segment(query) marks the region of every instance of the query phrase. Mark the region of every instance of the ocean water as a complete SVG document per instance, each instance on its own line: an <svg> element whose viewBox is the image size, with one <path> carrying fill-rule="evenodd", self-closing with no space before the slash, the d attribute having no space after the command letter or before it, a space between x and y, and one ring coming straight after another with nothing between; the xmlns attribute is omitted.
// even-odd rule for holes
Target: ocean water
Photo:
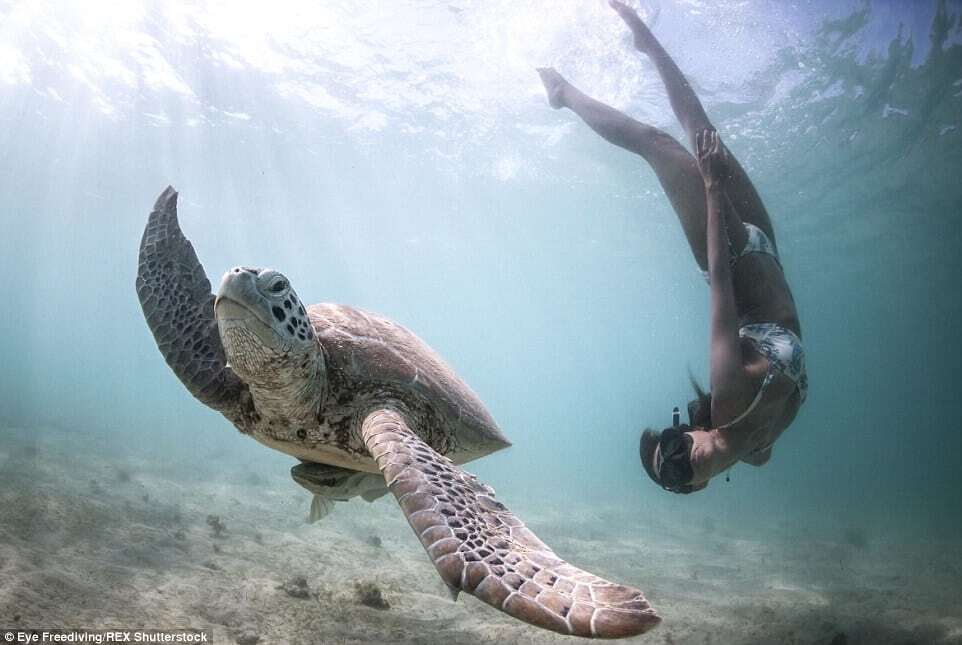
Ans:
<svg viewBox="0 0 962 645"><path fill-rule="evenodd" d="M587 93L682 138L659 77L604 2L410 1L370 4L284 1L247 6L223 2L0 2L0 457L0 627L212 626L219 638L240 639L248 627L264 642L535 642L548 637L469 599L450 604L441 586L413 597L404 580L438 581L390 496L371 505L355 500L313 527L303 524L310 498L286 476L292 460L257 444L190 397L165 364L143 319L134 288L140 235L155 197L170 183L180 191L180 221L213 282L234 265L272 266L286 274L305 303L338 302L376 311L407 326L439 352L484 401L514 447L468 465L560 555L643 589L666 621L640 642L962 642L962 450L959 274L962 228L962 2L643 2L640 11L690 80L719 131L747 169L770 211L801 318L810 376L809 400L763 469L741 465L696 496L673 496L648 482L636 456L640 429L669 425L671 408L692 398L687 373L708 381L708 295L665 195L645 161L603 142L570 112L550 110L534 67L551 64ZM306 548L328 568L305 573L320 608L274 611L274 583L296 575ZM381 582L392 609L352 608L351 584L367 576ZM208 568L207 513L221 516L236 533ZM225 607L237 600L209 590L243 589L244 618L207 610L200 588ZM98 593L107 580L133 586L134 593ZM169 540L185 531L192 555ZM373 556L367 534L387 537Z"/></svg>

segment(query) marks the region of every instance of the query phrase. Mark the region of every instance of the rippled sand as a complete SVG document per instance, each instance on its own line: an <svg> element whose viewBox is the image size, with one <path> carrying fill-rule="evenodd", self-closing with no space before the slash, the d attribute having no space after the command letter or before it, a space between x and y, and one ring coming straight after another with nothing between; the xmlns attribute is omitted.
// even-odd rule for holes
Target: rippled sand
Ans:
<svg viewBox="0 0 962 645"><path fill-rule="evenodd" d="M361 501L339 505L331 516L312 526L305 522L310 499L280 467L261 468L214 455L179 465L141 453L110 450L108 437L92 438L64 430L3 428L0 439L0 627L210 627L217 642L266 643L569 643L573 640L523 625L464 594L454 603L390 496L370 505ZM780 533L739 535L705 523L695 528L610 507L545 507L529 499L527 507L501 495L558 554L591 571L642 588L665 620L658 628L634 641L656 643L962 643L962 571L959 544L900 544L840 531L837 541ZM378 609L363 604L358 585L371 583L390 607ZM208 518L213 514L224 528L218 535Z"/></svg>

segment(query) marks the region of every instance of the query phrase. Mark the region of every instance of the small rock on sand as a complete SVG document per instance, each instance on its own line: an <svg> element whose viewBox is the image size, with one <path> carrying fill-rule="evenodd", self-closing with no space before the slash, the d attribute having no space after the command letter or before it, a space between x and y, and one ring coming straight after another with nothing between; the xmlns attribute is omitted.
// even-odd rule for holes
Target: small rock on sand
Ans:
<svg viewBox="0 0 962 645"><path fill-rule="evenodd" d="M355 589L359 603L378 610L386 610L390 608L389 603L384 599L381 591L375 583L369 582L360 582L355 584Z"/></svg>
<svg viewBox="0 0 962 645"><path fill-rule="evenodd" d="M243 627L237 634L234 641L239 645L255 645L259 642L260 637L256 630L251 627Z"/></svg>
<svg viewBox="0 0 962 645"><path fill-rule="evenodd" d="M207 515L206 522L211 528L213 537L220 539L224 538L227 531L227 527L221 520L219 516L215 515Z"/></svg>
<svg viewBox="0 0 962 645"><path fill-rule="evenodd" d="M305 577L301 576L295 576L278 587L290 597L305 599L310 597L310 591Z"/></svg>

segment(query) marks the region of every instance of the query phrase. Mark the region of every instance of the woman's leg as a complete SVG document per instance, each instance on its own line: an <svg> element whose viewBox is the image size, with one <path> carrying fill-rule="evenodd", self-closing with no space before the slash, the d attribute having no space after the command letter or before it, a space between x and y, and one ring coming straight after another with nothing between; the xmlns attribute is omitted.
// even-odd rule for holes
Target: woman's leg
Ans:
<svg viewBox="0 0 962 645"><path fill-rule="evenodd" d="M551 106L557 109L567 107L580 116L592 129L609 142L641 156L651 165L677 214L699 267L703 270L707 269L706 206L703 181L695 159L679 142L663 131L640 122L586 95L569 83L554 69L538 69L546 88Z"/></svg>
<svg viewBox="0 0 962 645"><path fill-rule="evenodd" d="M673 111L688 135L693 149L696 134L704 129L714 129L695 93L677 65L633 9L620 0L608 0L611 6L624 21L632 32L635 47L653 61L666 88ZM727 191L730 199L743 222L751 223L761 229L774 244L775 240L772 224L762 201L749 177L735 157L730 154L730 166L733 174Z"/></svg>

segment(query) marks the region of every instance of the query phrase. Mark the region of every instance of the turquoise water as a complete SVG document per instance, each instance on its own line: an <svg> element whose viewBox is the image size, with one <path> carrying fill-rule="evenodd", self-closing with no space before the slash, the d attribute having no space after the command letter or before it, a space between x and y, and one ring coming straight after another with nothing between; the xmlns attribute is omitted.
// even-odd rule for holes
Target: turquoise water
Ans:
<svg viewBox="0 0 962 645"><path fill-rule="evenodd" d="M669 424L671 408L690 399L687 370L707 381L708 296L667 200L645 162L600 140L570 112L548 109L534 66L553 65L588 93L681 137L654 66L632 51L624 27L602 2L463 2L375 4L284 2L244 9L216 4L0 3L0 428L56 426L107 450L130 445L173 467L221 451L264 471L283 472L291 461L239 435L224 419L194 401L165 365L144 322L134 289L139 238L153 200L168 183L180 190L180 221L212 280L236 264L272 266L286 273L305 302L336 301L379 312L409 327L439 351L483 399L515 446L471 466L509 503L617 502L633 523L652 517L747 527L775 524L837 536L855 526L871 538L959 541L962 530L958 254L962 247L962 3L667 2L642 6L656 34L689 77L717 127L748 170L772 215L787 276L799 305L811 383L808 402L764 469L741 466L701 494L679 499L648 482L636 458L639 431Z"/></svg>

